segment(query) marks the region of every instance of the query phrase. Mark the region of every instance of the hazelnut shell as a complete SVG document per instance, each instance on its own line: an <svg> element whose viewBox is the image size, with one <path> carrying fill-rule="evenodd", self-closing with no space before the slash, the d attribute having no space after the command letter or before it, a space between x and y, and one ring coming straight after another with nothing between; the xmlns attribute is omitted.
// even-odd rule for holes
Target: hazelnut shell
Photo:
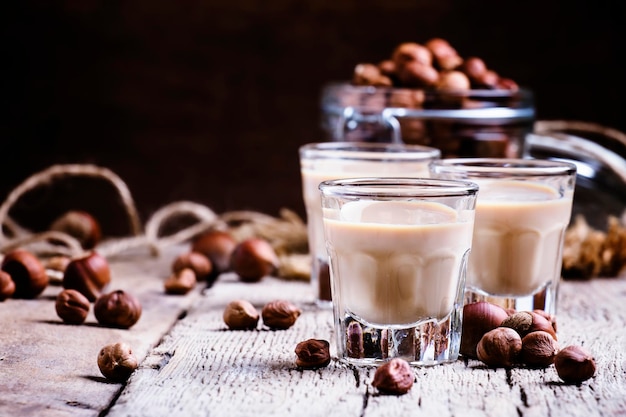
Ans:
<svg viewBox="0 0 626 417"><path fill-rule="evenodd" d="M90 302L84 295L76 290L70 289L65 289L58 294L55 303L55 309L59 317L67 324L81 324L85 321L90 309Z"/></svg>
<svg viewBox="0 0 626 417"><path fill-rule="evenodd" d="M102 295L96 300L94 307L94 313L97 320L101 325L109 327L126 329L131 327L138 321L141 316L142 310L141 304L137 298L131 294L122 290L117 290L110 293Z"/></svg>
<svg viewBox="0 0 626 417"><path fill-rule="evenodd" d="M17 249L7 253L2 261L1 269L9 275L15 286L15 290L12 296L14 298L19 298L30 299L35 298L42 293L49 283L49 278L43 265L35 255L28 251L21 249Z"/></svg>
<svg viewBox="0 0 626 417"><path fill-rule="evenodd" d="M104 346L99 352L97 362L99 368L102 374L108 379L117 382L122 382L126 381L138 366L138 361L129 345L122 342Z"/></svg>
<svg viewBox="0 0 626 417"><path fill-rule="evenodd" d="M275 271L278 266L279 260L272 246L265 239L259 238L250 238L239 243L233 252L231 258L231 268L239 277L243 282L256 282Z"/></svg>
<svg viewBox="0 0 626 417"><path fill-rule="evenodd" d="M330 362L331 358L329 350L329 342L325 340L315 339L311 339L298 343L295 349L295 352L297 356L296 363L297 366L304 369L315 369L327 366Z"/></svg>
<svg viewBox="0 0 626 417"><path fill-rule="evenodd" d="M232 330L248 330L255 329L258 324L260 316L256 308L249 302L245 300L236 300L229 303L226 307L223 313L223 319L226 325Z"/></svg>
<svg viewBox="0 0 626 417"><path fill-rule="evenodd" d="M206 256L212 262L213 269L212 277L229 270L230 266L230 257L237 244L237 243L231 234L227 232L218 230L211 230L200 235L193 241L191 249L194 252L198 252Z"/></svg>
<svg viewBox="0 0 626 417"><path fill-rule="evenodd" d="M467 357L477 359L476 346L485 333L500 326L503 321L508 317L507 311L503 308L497 305L484 301L473 302L475 303L466 304L463 308L462 333L460 347L460 353Z"/></svg>
<svg viewBox="0 0 626 417"><path fill-rule="evenodd" d="M15 284L8 273L0 270L0 301L3 301L7 299L12 297L15 291Z"/></svg>
<svg viewBox="0 0 626 417"><path fill-rule="evenodd" d="M84 249L92 249L99 243L102 237L101 228L97 220L90 214L84 211L76 210L72 210L65 213L55 220L50 226L50 230L63 232L77 239L81 244Z"/></svg>
<svg viewBox="0 0 626 417"><path fill-rule="evenodd" d="M518 363L518 358L522 348L522 340L519 334L513 329L506 327L499 327L488 332L482 337L477 346L476 351L479 360L491 367L504 367L509 368Z"/></svg>
<svg viewBox="0 0 626 417"><path fill-rule="evenodd" d="M179 255L174 261L172 265L172 271L176 273L186 268L190 268L193 272L195 277L198 281L207 279L212 271L213 268L210 259L200 252L190 252Z"/></svg>
<svg viewBox="0 0 626 417"><path fill-rule="evenodd" d="M596 365L595 360L591 353L581 346L576 346L572 345L564 348L555 356L554 365L558 375L565 383L572 384L579 384L593 377L596 371Z"/></svg>
<svg viewBox="0 0 626 417"><path fill-rule="evenodd" d="M272 329L279 330L284 330L290 328L301 314L301 310L291 302L282 300L277 300L268 303L264 306L261 313L264 324Z"/></svg>
<svg viewBox="0 0 626 417"><path fill-rule="evenodd" d="M387 362L377 368L373 378L372 385L384 394L398 395L402 395L408 392L413 385L415 377L414 373L409 363L405 360L398 358L394 358Z"/></svg>
<svg viewBox="0 0 626 417"><path fill-rule="evenodd" d="M104 257L95 252L91 252L81 257L74 259L68 264L65 270L63 280L63 287L67 289L75 289L82 293L92 302L96 300L100 295L102 290L111 281L110 268L108 262Z"/></svg>

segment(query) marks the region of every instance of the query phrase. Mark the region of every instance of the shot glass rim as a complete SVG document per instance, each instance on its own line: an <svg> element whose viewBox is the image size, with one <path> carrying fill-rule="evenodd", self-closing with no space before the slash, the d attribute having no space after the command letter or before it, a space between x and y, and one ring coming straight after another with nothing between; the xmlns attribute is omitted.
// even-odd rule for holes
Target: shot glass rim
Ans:
<svg viewBox="0 0 626 417"><path fill-rule="evenodd" d="M323 196L370 197L378 198L401 199L427 197L459 197L477 195L479 188L475 182L461 180L406 177L357 177L359 178L337 179L324 181L319 184L318 188Z"/></svg>
<svg viewBox="0 0 626 417"><path fill-rule="evenodd" d="M419 161L439 159L441 156L441 151L437 148L422 145L398 143L388 143L349 141L335 141L331 142L318 142L308 143L300 146L299 151L300 159L332 159L355 160L369 160L374 161L378 160Z"/></svg>
<svg viewBox="0 0 626 417"><path fill-rule="evenodd" d="M527 158L498 158L479 157L475 158L448 158L431 161L430 166L432 172L439 173L464 173L470 177L496 177L504 175L508 177L549 176L566 176L575 175L577 171L577 166L573 163L559 160Z"/></svg>

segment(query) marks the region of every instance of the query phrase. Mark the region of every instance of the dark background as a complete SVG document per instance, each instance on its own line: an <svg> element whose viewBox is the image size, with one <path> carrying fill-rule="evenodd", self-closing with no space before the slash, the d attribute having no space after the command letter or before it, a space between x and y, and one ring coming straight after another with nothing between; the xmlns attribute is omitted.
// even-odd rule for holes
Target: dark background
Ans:
<svg viewBox="0 0 626 417"><path fill-rule="evenodd" d="M89 163L109 168L126 181L144 221L157 209L174 200L193 200L217 211L252 209L275 215L283 206L303 214L297 151L301 144L326 140L320 128L319 93L324 82L348 79L356 62L384 60L398 43L408 41L424 42L433 37L446 37L462 56L481 56L491 68L535 91L538 120L561 119L589 121L626 131L625 107L621 98L626 95L625 33L626 1L578 1L415 0L361 1L319 0L230 1L92 0L43 1L25 0L2 12L2 110L0 122L0 194L3 198L27 177L56 163ZM115 194L86 182L58 187L66 193L42 192L20 203L24 213L30 213L35 226L43 227L66 206L89 209L103 218L106 233L117 234Z"/></svg>

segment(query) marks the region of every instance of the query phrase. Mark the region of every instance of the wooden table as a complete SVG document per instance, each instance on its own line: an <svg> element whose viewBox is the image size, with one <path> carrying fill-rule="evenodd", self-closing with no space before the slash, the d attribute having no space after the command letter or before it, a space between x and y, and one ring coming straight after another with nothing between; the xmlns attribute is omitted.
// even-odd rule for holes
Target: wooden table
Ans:
<svg viewBox="0 0 626 417"><path fill-rule="evenodd" d="M331 340L331 354L335 355L331 310L316 308L307 283L267 278L256 284L241 284L233 274L225 274L209 289L198 288L186 296L164 295L163 286L172 259L187 248L176 247L156 258L138 253L111 260L113 279L109 289L123 288L138 296L143 305L143 316L129 331L100 327L91 312L85 324L77 326L63 325L54 312L54 298L61 288L52 285L36 300L9 300L0 303L0 416L283 416L380 416L397 415L426 416L553 416L626 416L626 279L596 279L586 282L562 282L559 299L559 336L561 344L582 344L595 354L598 370L594 378L578 386L561 383L553 367L544 370L516 369L488 369L479 362L460 360L453 364L415 369L415 384L409 393L400 397L379 395L371 385L375 368L357 368L332 360L328 367L318 370L301 370L296 367L294 348L302 339L317 338ZM226 303L239 298L248 299L260 309L266 302L279 298L294 301L304 312L292 328L282 331L272 331L261 326L255 331L229 331L221 319ZM111 383L101 376L95 360L100 349L105 343L128 341L142 362L126 384Z"/></svg>

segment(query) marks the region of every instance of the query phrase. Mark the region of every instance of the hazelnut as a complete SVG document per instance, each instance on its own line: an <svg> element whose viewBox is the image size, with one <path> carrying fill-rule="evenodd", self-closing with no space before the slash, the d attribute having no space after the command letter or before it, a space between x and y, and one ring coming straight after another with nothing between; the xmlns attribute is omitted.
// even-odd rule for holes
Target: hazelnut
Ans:
<svg viewBox="0 0 626 417"><path fill-rule="evenodd" d="M559 377L566 383L571 384L579 384L594 376L596 371L596 365L593 356L587 350L580 346L571 345L564 348L555 356L554 361L555 368Z"/></svg>
<svg viewBox="0 0 626 417"><path fill-rule="evenodd" d="M55 303L55 307L57 314L65 323L72 324L80 324L84 322L90 310L90 301L81 293L72 289L65 289L58 294Z"/></svg>
<svg viewBox="0 0 626 417"><path fill-rule="evenodd" d="M297 344L295 351L297 356L296 365L301 368L308 369L315 369L327 366L330 362L331 359L329 349L329 342L325 340L313 339L308 339Z"/></svg>
<svg viewBox="0 0 626 417"><path fill-rule="evenodd" d="M398 45L392 53L391 59L398 68L403 66L408 63L415 62L427 66L432 66L432 52L426 47L417 43L411 42L406 42Z"/></svg>
<svg viewBox="0 0 626 417"><path fill-rule="evenodd" d="M96 300L100 295L102 290L111 280L110 270L108 262L104 257L95 252L90 252L81 257L74 259L67 265L63 279L63 287L67 289L75 289L82 293L92 302Z"/></svg>
<svg viewBox="0 0 626 417"><path fill-rule="evenodd" d="M195 272L190 268L184 268L172 274L164 283L164 288L166 293L169 294L183 295L189 293L195 286L197 282Z"/></svg>
<svg viewBox="0 0 626 417"><path fill-rule="evenodd" d="M444 71L440 73L440 76L436 86L437 89L460 90L466 90L470 89L470 82L467 76L463 72L457 71Z"/></svg>
<svg viewBox="0 0 626 417"><path fill-rule="evenodd" d="M0 301L3 301L7 299L12 297L15 291L15 284L11 278L9 274L3 271L0 271Z"/></svg>
<svg viewBox="0 0 626 417"><path fill-rule="evenodd" d="M407 87L427 87L434 86L437 82L439 78L439 74L437 70L430 66L421 63L417 61L412 61L398 68L398 72L397 75L400 82Z"/></svg>
<svg viewBox="0 0 626 417"><path fill-rule="evenodd" d="M256 282L275 271L278 266L279 261L276 253L267 240L260 238L248 238L237 245L231 256L231 268L240 278L243 282Z"/></svg>
<svg viewBox="0 0 626 417"><path fill-rule="evenodd" d="M465 61L462 67L462 71L472 80L479 80L487 70L487 67L482 59L477 57L468 57Z"/></svg>
<svg viewBox="0 0 626 417"><path fill-rule="evenodd" d="M447 40L440 38L432 38L425 43L425 47L429 49L434 57L441 57L458 55L457 51L453 48Z"/></svg>
<svg viewBox="0 0 626 417"><path fill-rule="evenodd" d="M226 307L223 313L223 319L226 325L232 330L250 330L256 328L260 317L256 308L249 302L245 300L236 300L229 303Z"/></svg>
<svg viewBox="0 0 626 417"><path fill-rule="evenodd" d="M494 71L488 69L479 77L473 80L476 86L480 88L495 88L497 84L499 79L499 75Z"/></svg>
<svg viewBox="0 0 626 417"><path fill-rule="evenodd" d="M477 359L476 346L485 333L498 327L509 316L505 309L497 305L484 301L480 301L466 304L463 308L462 330L460 348L460 353L467 357Z"/></svg>
<svg viewBox="0 0 626 417"><path fill-rule="evenodd" d="M408 392L413 385L415 377L412 369L410 365L406 360L398 358L393 358L377 368L371 385L379 390L378 391L384 394L398 395L402 395Z"/></svg>
<svg viewBox="0 0 626 417"><path fill-rule="evenodd" d="M346 331L346 353L348 357L355 358L364 358L364 340L363 331L361 326L357 321L353 321L348 324Z"/></svg>
<svg viewBox="0 0 626 417"><path fill-rule="evenodd" d="M534 309L533 312L542 316L547 320L549 321L554 331L556 332L558 331L557 326L556 316L553 315L541 309Z"/></svg>
<svg viewBox="0 0 626 417"><path fill-rule="evenodd" d="M558 351L558 345L551 334L544 331L535 331L528 334L522 338L522 349L520 354L521 362L530 367L537 368L543 368L552 364Z"/></svg>
<svg viewBox="0 0 626 417"><path fill-rule="evenodd" d="M72 210L67 212L55 220L50 226L50 230L63 232L77 239L81 244L84 249L92 249L101 241L101 229L97 220L90 214L86 212L77 210Z"/></svg>
<svg viewBox="0 0 626 417"><path fill-rule="evenodd" d="M129 345L119 341L118 343L106 345L99 351L97 362L99 368L103 376L110 380L117 382L125 382L138 366L138 361Z"/></svg>
<svg viewBox="0 0 626 417"><path fill-rule="evenodd" d="M514 329L522 338L529 333L537 331L543 331L547 332L557 341L557 336L551 323L544 316L533 311L523 311L521 312L517 312L507 317L501 324L504 327L508 327Z"/></svg>
<svg viewBox="0 0 626 417"><path fill-rule="evenodd" d="M519 87L517 83L513 80L509 78L501 78L503 77L499 78L496 84L496 88L512 91L518 91Z"/></svg>
<svg viewBox="0 0 626 417"><path fill-rule="evenodd" d="M436 58L435 62L436 62L438 68L442 71L446 71L455 70L459 68L463 63L463 59L458 55L451 55L447 56Z"/></svg>
<svg viewBox="0 0 626 417"><path fill-rule="evenodd" d="M175 259L172 265L172 271L176 273L186 268L190 268L194 274L196 280L200 281L208 278L213 268L210 260L204 254L197 252L189 252L180 255Z"/></svg>
<svg viewBox="0 0 626 417"><path fill-rule="evenodd" d="M476 352L479 360L491 367L511 367L518 362L518 357L522 348L522 341L520 335L513 329L506 327L499 327L486 333L480 340L476 348Z"/></svg>
<svg viewBox="0 0 626 417"><path fill-rule="evenodd" d="M287 329L293 325L301 314L301 310L291 302L282 300L278 300L267 303L263 308L261 314L264 324L272 329L283 330Z"/></svg>
<svg viewBox="0 0 626 417"><path fill-rule="evenodd" d="M388 59L389 60L385 60L381 61L378 65L378 68L381 74L386 76L389 77L395 76L396 70L396 66L394 62L392 60Z"/></svg>
<svg viewBox="0 0 626 417"><path fill-rule="evenodd" d="M233 236L228 232L217 230L212 230L202 234L195 239L192 244L191 251L200 253L206 256L211 262L213 269L212 277L214 277L230 269L230 257L237 244Z"/></svg>
<svg viewBox="0 0 626 417"><path fill-rule="evenodd" d="M96 300L94 307L94 313L97 320L100 324L105 326L125 329L129 328L135 324L140 318L142 311L142 307L138 299L129 293L122 290L117 290L110 293L102 295Z"/></svg>
<svg viewBox="0 0 626 417"><path fill-rule="evenodd" d="M31 299L40 295L49 284L49 278L43 265L35 255L28 251L21 249L17 249L7 253L2 261L1 269L9 275L14 284L15 288L12 297L17 298Z"/></svg>
<svg viewBox="0 0 626 417"><path fill-rule="evenodd" d="M382 74L380 70L376 65L365 63L359 64L355 67L353 75L353 84L358 85L388 86L392 85L391 79L385 75Z"/></svg>

